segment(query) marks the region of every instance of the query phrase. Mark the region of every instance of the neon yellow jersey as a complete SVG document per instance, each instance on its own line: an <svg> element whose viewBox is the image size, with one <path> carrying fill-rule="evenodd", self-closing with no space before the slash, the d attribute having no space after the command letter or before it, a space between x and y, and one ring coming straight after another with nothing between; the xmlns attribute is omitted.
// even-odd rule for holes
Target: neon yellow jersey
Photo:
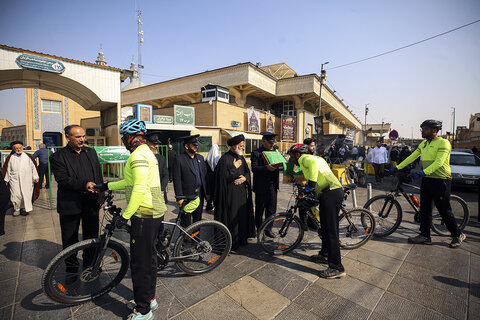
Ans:
<svg viewBox="0 0 480 320"><path fill-rule="evenodd" d="M422 157L422 166L427 178L446 179L451 179L450 157L451 145L449 141L440 137L438 137L430 142L426 140L422 141L415 151L401 163L397 165L397 169L402 169L411 163L421 155Z"/></svg>
<svg viewBox="0 0 480 320"><path fill-rule="evenodd" d="M316 194L319 194L327 188L331 190L339 188L342 188L342 185L333 173L325 160L319 156L315 156L307 154L303 154L299 159L298 162L303 172L305 179L316 182L315 190Z"/></svg>
<svg viewBox="0 0 480 320"><path fill-rule="evenodd" d="M124 179L116 182L112 182L108 183L109 190L117 190L126 189L127 207L122 215L126 219L130 219L132 215L140 217L148 217L155 218L163 216L167 209L164 200L163 192L161 190L158 162L155 156L146 144L142 144L135 149L127 161L124 172Z"/></svg>

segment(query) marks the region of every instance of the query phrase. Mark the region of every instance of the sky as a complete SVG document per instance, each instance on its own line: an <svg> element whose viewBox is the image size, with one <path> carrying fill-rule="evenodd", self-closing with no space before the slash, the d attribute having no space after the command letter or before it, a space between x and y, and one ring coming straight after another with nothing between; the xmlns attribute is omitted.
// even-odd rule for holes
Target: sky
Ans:
<svg viewBox="0 0 480 320"><path fill-rule="evenodd" d="M321 63L327 62L327 83L364 123L364 105L369 104L367 123L389 123L404 137L420 137L419 125L424 119L443 120L445 131L452 131L452 108L455 108L456 125L468 125L469 115L480 111L480 22L409 48L360 63L338 68L333 67L372 56L410 44L480 19L480 1L476 0L363 0L329 0L193 1L98 0L68 1L52 0L34 1L18 0L0 2L0 44L91 62L95 62L101 43L108 65L120 68L129 68L133 56L137 61L137 38L136 9L142 10L144 44L142 48L143 83L150 84L248 61L264 65L285 62L300 75L320 72ZM25 122L24 90L19 88L0 91L0 118L6 118L16 125Z"/></svg>

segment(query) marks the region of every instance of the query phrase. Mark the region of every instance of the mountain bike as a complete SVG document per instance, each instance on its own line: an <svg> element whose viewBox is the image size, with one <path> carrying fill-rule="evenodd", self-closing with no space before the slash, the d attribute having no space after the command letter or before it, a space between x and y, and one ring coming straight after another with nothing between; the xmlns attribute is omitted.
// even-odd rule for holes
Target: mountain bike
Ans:
<svg viewBox="0 0 480 320"><path fill-rule="evenodd" d="M119 216L122 210L113 204L113 193L109 191L102 206L105 214L103 218L106 223L104 231L100 237L79 242L65 249L56 255L46 268L42 278L42 288L49 298L57 302L67 305L74 305L84 303L104 295L114 288L124 277L128 269L129 263L129 253L123 244L112 237L116 227L112 221L114 216ZM175 223L163 221L162 224L173 226L173 228L165 228L162 238L166 242L161 244L161 249L156 253L161 268L165 266L170 262L175 262L179 268L187 274L194 275L208 272L219 266L229 254L232 242L230 233L226 226L215 220L205 220L199 221L185 228L180 227L181 218L185 213L183 209L193 198L183 197L184 201L177 217ZM172 250L170 244L176 239ZM124 227L129 233L129 226ZM170 237L166 236L170 232Z"/></svg>
<svg viewBox="0 0 480 320"><path fill-rule="evenodd" d="M265 220L259 229L257 235L258 242L267 253L274 255L281 255L289 252L296 248L302 241L304 236L304 232L308 230L307 223L302 221L296 214L299 208L306 210L306 217L312 221L316 227L320 237L320 228L321 228L318 208L319 202L316 198L314 192L306 192L302 185L294 183L292 196L295 200L294 204L290 207L286 213L271 216ZM373 215L367 210L363 208L355 208L348 210L343 202L341 212L338 217L339 223L339 237L341 249L355 249L365 244L372 236L375 230L375 220ZM346 200L351 190L356 188L356 184L351 184L343 187L345 200Z"/></svg>
<svg viewBox="0 0 480 320"><path fill-rule="evenodd" d="M403 214L402 207L397 198L402 195L412 208L415 214L414 221L420 223L419 214L420 203L412 193L408 194L403 187L406 186L419 190L420 188L414 185L409 184L412 180L406 173L398 172L396 176L395 184L395 188L385 195L380 195L373 197L365 203L364 208L368 209L375 215L376 221L376 226L375 235L381 237L388 236L397 230L402 220ZM460 230L463 230L469 219L469 210L465 201L457 195L450 195L450 202L454 216ZM437 209L433 206L431 230L440 235L446 236L450 234Z"/></svg>

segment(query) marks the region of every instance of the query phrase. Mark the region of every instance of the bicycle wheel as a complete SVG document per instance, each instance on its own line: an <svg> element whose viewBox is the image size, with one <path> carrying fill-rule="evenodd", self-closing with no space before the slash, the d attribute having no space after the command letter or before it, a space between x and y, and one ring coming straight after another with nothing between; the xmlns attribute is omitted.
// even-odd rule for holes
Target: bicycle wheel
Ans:
<svg viewBox="0 0 480 320"><path fill-rule="evenodd" d="M83 303L97 298L107 293L115 287L123 278L128 270L129 260L128 252L122 244L113 239L109 240L105 253L101 260L100 268L97 272L93 272L92 266L104 244L104 240L99 238L82 241L65 249L55 256L46 269L42 278L42 288L49 298L57 302L67 305L74 305Z"/></svg>
<svg viewBox="0 0 480 320"><path fill-rule="evenodd" d="M271 216L265 220L258 231L257 237L258 241L262 248L264 250L268 253L274 255L281 255L289 252L297 247L302 241L304 234L304 230L301 221L297 216L286 214L278 214L280 215ZM264 232L270 230L274 237L268 237Z"/></svg>
<svg viewBox="0 0 480 320"><path fill-rule="evenodd" d="M399 226L401 222L402 218L402 209L398 201L392 198L387 195L380 195L372 198L365 203L364 208L370 211L373 215L375 219L375 235L381 237L387 236L394 232Z"/></svg>
<svg viewBox="0 0 480 320"><path fill-rule="evenodd" d="M175 244L174 251L174 257L180 260L176 262L178 267L186 273L192 275L202 274L212 270L222 263L231 250L232 240L230 232L224 224L214 220L203 220L195 223L184 229L190 236L184 233L179 236Z"/></svg>
<svg viewBox="0 0 480 320"><path fill-rule="evenodd" d="M339 223L339 236L340 246L345 249L353 249L361 247L364 244L371 238L375 231L375 220L372 214L368 210L361 208L354 208L342 214Z"/></svg>
<svg viewBox="0 0 480 320"><path fill-rule="evenodd" d="M463 230L468 222L469 218L469 210L467 205L463 199L455 195L451 195L450 200L451 208L457 224L460 230ZM432 212L432 225L431 227L433 231L440 235L447 236L451 235L446 226L440 214L434 205Z"/></svg>

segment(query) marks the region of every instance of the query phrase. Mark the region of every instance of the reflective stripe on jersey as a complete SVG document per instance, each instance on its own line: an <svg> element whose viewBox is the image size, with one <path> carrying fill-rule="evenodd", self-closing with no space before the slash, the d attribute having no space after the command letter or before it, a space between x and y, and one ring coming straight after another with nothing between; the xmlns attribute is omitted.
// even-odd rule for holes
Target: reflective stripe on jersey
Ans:
<svg viewBox="0 0 480 320"><path fill-rule="evenodd" d="M315 156L307 154L303 154L298 161L304 175L305 179L316 182L315 191L318 195L327 188L331 190L343 187L335 176L325 160L319 156Z"/></svg>

